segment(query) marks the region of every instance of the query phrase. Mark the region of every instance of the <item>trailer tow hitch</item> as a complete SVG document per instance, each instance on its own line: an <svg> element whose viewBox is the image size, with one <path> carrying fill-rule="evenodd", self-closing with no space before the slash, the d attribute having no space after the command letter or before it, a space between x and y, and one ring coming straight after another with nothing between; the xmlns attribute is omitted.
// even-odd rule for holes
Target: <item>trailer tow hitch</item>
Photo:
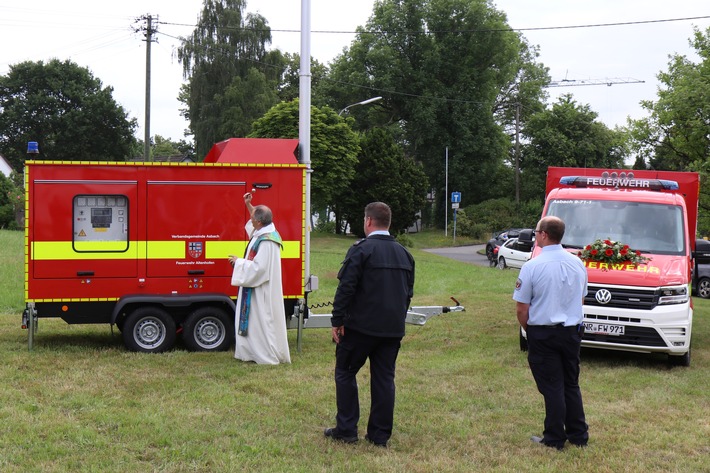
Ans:
<svg viewBox="0 0 710 473"><path fill-rule="evenodd" d="M452 297L451 300L457 305L453 306L421 306L411 307L407 314L405 321L406 323L416 325L424 325L429 318L450 312L461 312L466 311L464 307L460 305L459 301Z"/></svg>

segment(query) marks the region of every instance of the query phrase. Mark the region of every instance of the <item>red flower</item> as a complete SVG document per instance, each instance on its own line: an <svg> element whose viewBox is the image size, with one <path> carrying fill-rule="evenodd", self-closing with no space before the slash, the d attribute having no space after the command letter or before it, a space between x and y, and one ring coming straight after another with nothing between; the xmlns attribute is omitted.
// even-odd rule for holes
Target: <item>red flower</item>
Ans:
<svg viewBox="0 0 710 473"><path fill-rule="evenodd" d="M611 249L607 249L605 252L606 256L612 256L614 253L615 252Z"/></svg>
<svg viewBox="0 0 710 473"><path fill-rule="evenodd" d="M624 247L626 248L621 249L619 253L621 254L619 255L626 256L628 252L628 247Z"/></svg>
<svg viewBox="0 0 710 473"><path fill-rule="evenodd" d="M607 245L612 245L612 241L608 240L604 240L604 243Z"/></svg>
<svg viewBox="0 0 710 473"><path fill-rule="evenodd" d="M588 245L584 248L587 250L591 250L592 248L592 246L590 245Z"/></svg>
<svg viewBox="0 0 710 473"><path fill-rule="evenodd" d="M599 250L593 249L589 252L593 255L597 255L598 251Z"/></svg>

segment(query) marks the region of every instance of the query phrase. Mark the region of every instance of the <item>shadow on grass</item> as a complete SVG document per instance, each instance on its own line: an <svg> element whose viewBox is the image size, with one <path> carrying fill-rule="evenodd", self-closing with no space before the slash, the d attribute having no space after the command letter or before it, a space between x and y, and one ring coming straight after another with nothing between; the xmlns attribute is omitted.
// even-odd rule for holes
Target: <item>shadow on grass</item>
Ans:
<svg viewBox="0 0 710 473"><path fill-rule="evenodd" d="M667 355L658 353L641 353L627 352L612 350L605 350L582 347L581 354L582 363L589 366L606 367L622 367L647 368L656 370L660 368L671 368Z"/></svg>

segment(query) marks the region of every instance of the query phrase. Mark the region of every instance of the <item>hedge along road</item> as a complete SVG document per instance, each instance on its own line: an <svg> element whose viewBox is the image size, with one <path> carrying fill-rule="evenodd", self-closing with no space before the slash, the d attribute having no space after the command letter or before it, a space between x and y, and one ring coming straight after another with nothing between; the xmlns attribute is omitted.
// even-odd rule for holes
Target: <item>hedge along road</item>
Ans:
<svg viewBox="0 0 710 473"><path fill-rule="evenodd" d="M443 248L426 249L422 250L424 251L446 257L459 261L484 266L490 266L490 263L484 252L485 245L473 245L471 246L463 246Z"/></svg>

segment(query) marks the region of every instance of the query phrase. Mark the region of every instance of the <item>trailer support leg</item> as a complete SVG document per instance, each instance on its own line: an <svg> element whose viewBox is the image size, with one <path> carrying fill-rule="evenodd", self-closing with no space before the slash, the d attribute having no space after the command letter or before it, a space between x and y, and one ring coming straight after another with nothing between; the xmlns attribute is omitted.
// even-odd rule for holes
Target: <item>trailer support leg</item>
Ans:
<svg viewBox="0 0 710 473"><path fill-rule="evenodd" d="M305 299L300 299L297 305L298 316L297 335L297 352L301 354L302 343L302 339L304 324L305 303Z"/></svg>
<svg viewBox="0 0 710 473"><path fill-rule="evenodd" d="M34 336L36 332L37 328L37 313L34 304L30 303L31 304L27 304L26 311L28 335L28 351L32 351L33 349Z"/></svg>

